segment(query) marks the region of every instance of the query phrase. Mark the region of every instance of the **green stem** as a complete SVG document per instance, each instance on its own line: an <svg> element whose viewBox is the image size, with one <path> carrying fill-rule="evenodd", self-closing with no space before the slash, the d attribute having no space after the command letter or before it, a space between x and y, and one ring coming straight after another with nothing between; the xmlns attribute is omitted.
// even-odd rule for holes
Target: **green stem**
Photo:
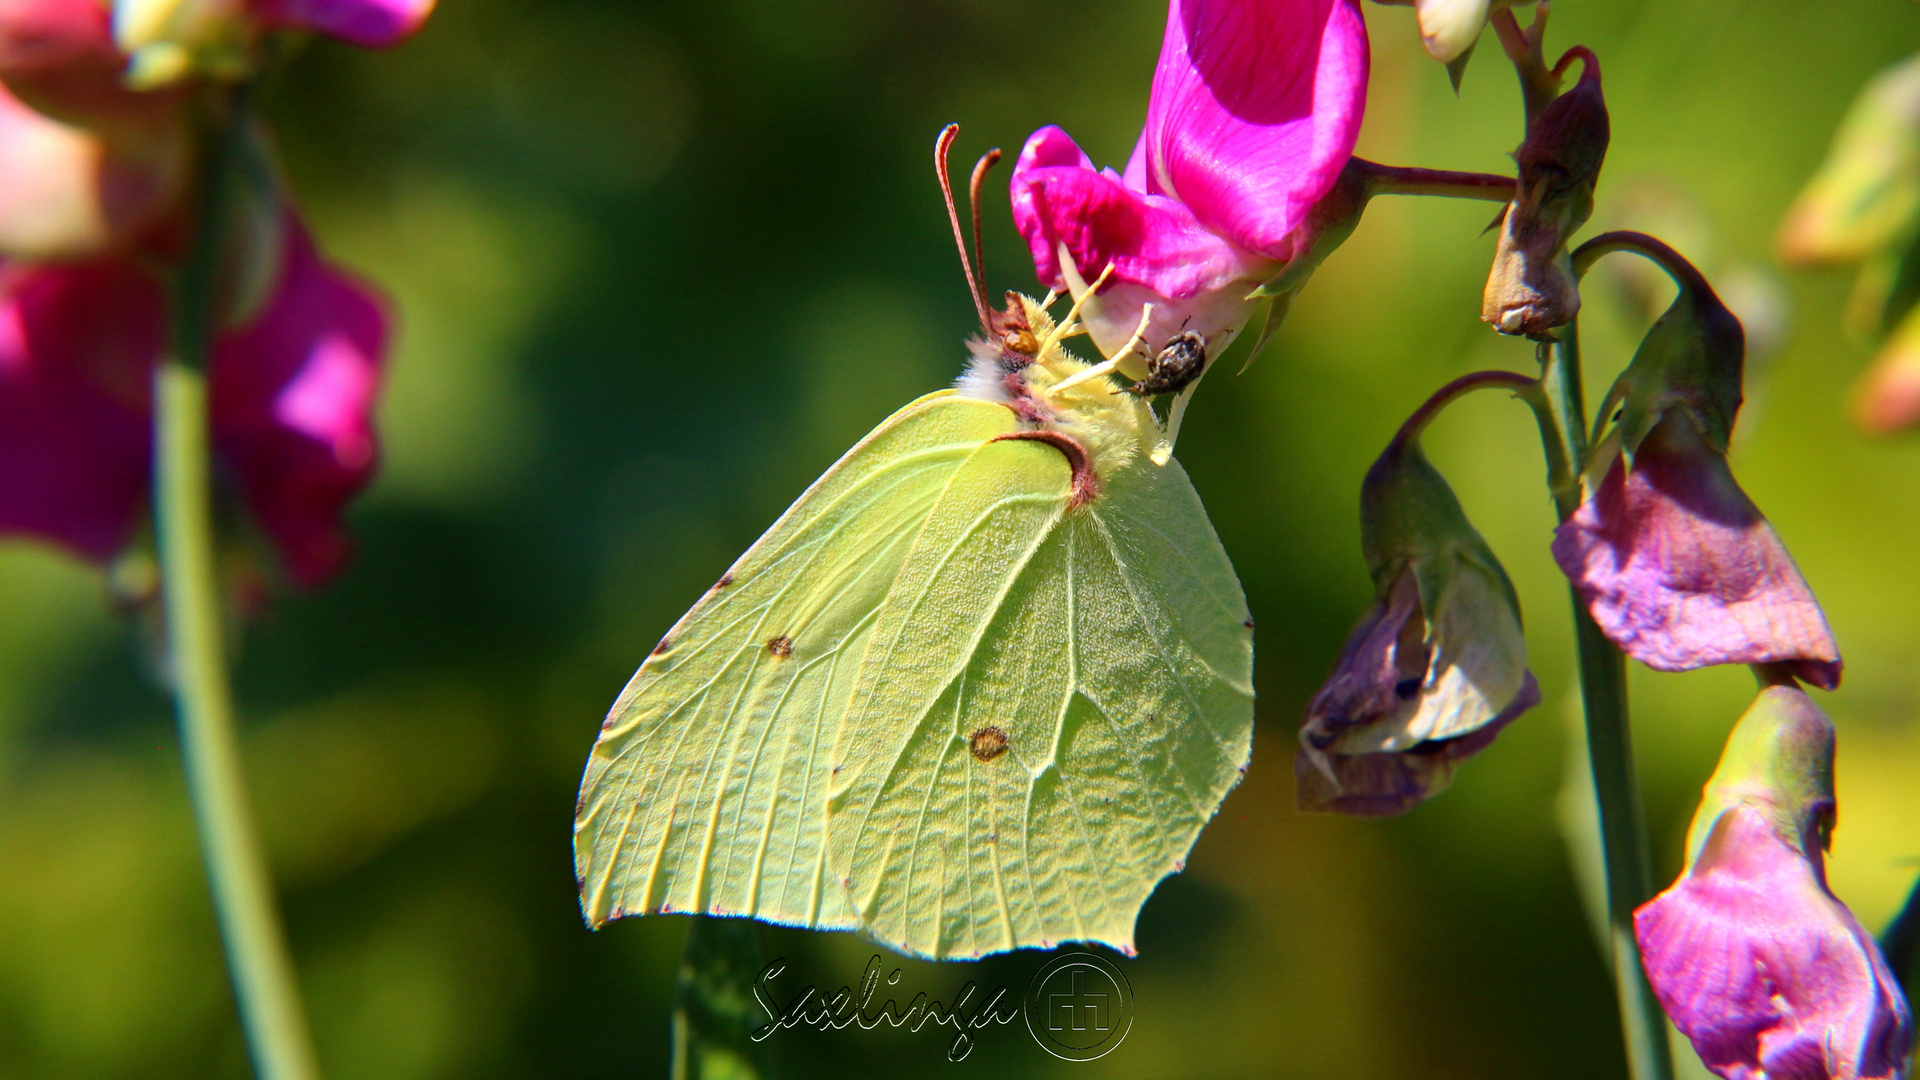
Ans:
<svg viewBox="0 0 1920 1080"><path fill-rule="evenodd" d="M1662 268L1680 289L1712 295L1711 286L1700 271L1668 244L1650 235L1629 230L1616 230L1596 236L1582 244L1572 253L1570 260L1576 280L1582 279L1600 257L1619 251L1630 251L1643 256Z"/></svg>
<svg viewBox="0 0 1920 1080"><path fill-rule="evenodd" d="M1515 372L1500 370L1487 370L1468 374L1455 379L1436 391L1402 424L1393 441L1399 445L1418 439L1428 425L1452 402L1472 392L1483 389L1507 389L1536 408L1536 413L1545 403L1538 380Z"/></svg>
<svg viewBox="0 0 1920 1080"><path fill-rule="evenodd" d="M319 1074L268 872L250 810L235 729L222 628L222 606L213 521L207 367L216 324L216 269L240 124L246 123L244 90L222 108L202 139L196 181L194 247L174 282L169 352L157 369L155 386L157 526L170 666L187 779L205 863L240 1013L257 1074L265 1080L311 1080Z"/></svg>
<svg viewBox="0 0 1920 1080"><path fill-rule="evenodd" d="M1514 178L1500 175L1384 165L1355 158L1365 177L1367 195L1422 195L1483 200L1504 203L1512 200L1517 185Z"/></svg>
<svg viewBox="0 0 1920 1080"><path fill-rule="evenodd" d="M1673 1070L1664 1017L1647 980L1633 931L1633 912L1654 894L1646 829L1634 770L1624 656L1599 628L1576 591L1572 598L1583 708L1587 729L1589 757L1599 812L1608 894L1608 925L1617 995L1631 1075L1635 1080L1672 1080ZM1550 431L1543 413L1542 427L1555 503L1563 522L1579 507L1580 487L1573 463L1583 462L1587 451L1584 403L1576 323L1562 327L1557 343L1541 345L1542 379L1553 420Z"/></svg>

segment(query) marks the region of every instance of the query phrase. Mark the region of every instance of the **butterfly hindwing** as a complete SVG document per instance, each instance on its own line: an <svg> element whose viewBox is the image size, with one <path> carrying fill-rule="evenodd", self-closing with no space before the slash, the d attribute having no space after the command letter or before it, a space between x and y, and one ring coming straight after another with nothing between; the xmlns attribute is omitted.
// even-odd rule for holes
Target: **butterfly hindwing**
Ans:
<svg viewBox="0 0 1920 1080"><path fill-rule="evenodd" d="M824 474L672 629L615 702L589 759L575 823L576 866L586 915L594 925L623 915L669 910L741 915L819 928L850 928L859 922L824 860L825 805L834 741L879 611L924 521L952 477L983 444L1018 425L1007 408L943 392L923 398L898 411Z"/></svg>
<svg viewBox="0 0 1920 1080"><path fill-rule="evenodd" d="M838 748L829 813L829 856L869 934L902 951L934 957L961 957L1077 939L1130 950L1135 917L1156 882L1175 870L1247 762L1252 723L1251 634L1239 584L1181 468L1133 460L1084 505L1070 507L1070 468L1061 453L1045 443L1004 441L983 448L955 475L918 536L873 633Z"/></svg>

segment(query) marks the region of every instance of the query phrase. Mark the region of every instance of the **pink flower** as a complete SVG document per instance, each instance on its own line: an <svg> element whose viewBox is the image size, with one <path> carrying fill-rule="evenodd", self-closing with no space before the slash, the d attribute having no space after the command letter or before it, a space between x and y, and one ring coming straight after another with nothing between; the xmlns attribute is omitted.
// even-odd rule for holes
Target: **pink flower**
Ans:
<svg viewBox="0 0 1920 1080"><path fill-rule="evenodd" d="M1913 1034L1912 1017L1878 946L1825 884L1823 859L1834 817L1831 778L1833 726L1799 688L1782 685L1766 688L1736 728L1694 821L1688 867L1671 887L1635 912L1635 930L1650 982L1665 1011L1714 1073L1731 1080L1896 1080L1905 1077Z"/></svg>
<svg viewBox="0 0 1920 1080"><path fill-rule="evenodd" d="M364 48L389 48L405 40L421 27L435 6L435 0L253 0L254 15L266 26L295 26L313 30Z"/></svg>
<svg viewBox="0 0 1920 1080"><path fill-rule="evenodd" d="M1837 647L1817 602L1773 529L1733 479L1724 457L1705 444L1687 409L1668 410L1640 444L1630 468L1617 458L1597 491L1556 532L1552 554L1604 633L1630 656L1660 671L1685 671L1716 664L1777 662L1789 664L1799 678L1829 690L1837 686L1843 669Z"/></svg>
<svg viewBox="0 0 1920 1080"><path fill-rule="evenodd" d="M159 280L129 260L106 258L77 264L8 268L0 285L0 531L38 536L98 562L109 559L134 538L147 505L151 458L151 377L164 343L165 303ZM269 300L248 324L221 335L209 372L215 452L255 524L278 548L290 579L304 586L318 585L342 569L350 545L339 519L346 503L370 480L377 455L370 413L386 346L385 305L367 288L324 264L298 222L288 221L285 257Z"/></svg>
<svg viewBox="0 0 1920 1080"><path fill-rule="evenodd" d="M1136 329L1145 303L1156 305L1146 342L1155 348L1183 328L1202 333L1215 356L1253 313L1252 291L1277 273L1303 244L1295 234L1315 204L1331 190L1352 153L1364 105L1369 60L1364 23L1353 0L1172 0L1143 133L1124 175L1099 170L1059 127L1045 127L1029 138L1016 166L1010 188L1016 223L1028 243L1043 285L1077 292L1112 266L1107 286L1082 312L1094 342L1108 356L1118 351Z"/></svg>

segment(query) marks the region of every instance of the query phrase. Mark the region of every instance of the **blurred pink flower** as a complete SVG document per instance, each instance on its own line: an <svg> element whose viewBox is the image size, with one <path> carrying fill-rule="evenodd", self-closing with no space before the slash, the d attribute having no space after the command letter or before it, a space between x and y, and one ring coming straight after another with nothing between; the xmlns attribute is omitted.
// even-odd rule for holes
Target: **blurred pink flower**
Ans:
<svg viewBox="0 0 1920 1080"><path fill-rule="evenodd" d="M177 207L186 169L186 130L180 95L174 92L137 93L122 84L123 59L114 46L105 8L91 0L0 0L0 255L26 259L70 258L95 254L141 235Z"/></svg>
<svg viewBox="0 0 1920 1080"><path fill-rule="evenodd" d="M365 48L388 48L400 43L419 29L433 10L436 0L252 0L254 15L266 26L295 26L313 30Z"/></svg>
<svg viewBox="0 0 1920 1080"><path fill-rule="evenodd" d="M0 282L0 531L36 535L98 562L109 559L134 538L148 501L152 439L149 383L164 346L165 300L159 279L129 260L105 258L74 264L8 268ZM303 228L289 219L284 260L270 298L248 324L225 332L215 346L209 381L215 453L252 519L279 551L290 579L303 586L319 585L343 568L351 549L340 519L346 503L371 479L377 454L371 412L386 348L387 320L384 304L370 289L323 263Z"/></svg>
<svg viewBox="0 0 1920 1080"><path fill-rule="evenodd" d="M1156 305L1146 342L1155 348L1183 328L1200 332L1215 355L1254 312L1248 295L1306 246L1295 234L1315 204L1331 190L1351 155L1364 107L1368 68L1365 24L1353 0L1172 0L1143 133L1124 174L1097 169L1065 132L1051 125L1033 133L1019 157L1010 186L1015 220L1031 250L1038 276L1048 288L1077 291L1112 266L1107 286L1082 312L1096 345L1110 356L1134 333L1145 303Z"/></svg>
<svg viewBox="0 0 1920 1080"><path fill-rule="evenodd" d="M1551 548L1557 562L1606 635L1632 657L1660 671L1685 671L1719 663L1787 663L1799 678L1828 690L1837 687L1843 669L1838 650L1819 605L1772 527L1736 483L1723 457L1705 444L1686 409L1670 410L1641 442L1630 469L1617 457L1597 491L1557 531Z"/></svg>

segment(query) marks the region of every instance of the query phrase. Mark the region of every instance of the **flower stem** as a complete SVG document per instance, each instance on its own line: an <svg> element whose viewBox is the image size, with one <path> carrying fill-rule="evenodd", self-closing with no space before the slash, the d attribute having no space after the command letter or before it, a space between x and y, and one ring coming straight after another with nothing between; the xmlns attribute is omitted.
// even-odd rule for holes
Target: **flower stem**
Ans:
<svg viewBox="0 0 1920 1080"><path fill-rule="evenodd" d="M1389 194L1434 196L1483 200L1504 203L1513 200L1517 181L1512 177L1490 174L1383 165L1355 158L1365 177L1368 196Z"/></svg>
<svg viewBox="0 0 1920 1080"><path fill-rule="evenodd" d="M311 1080L319 1075L263 853L251 815L236 735L223 639L222 609L213 521L207 367L217 319L215 279L239 125L244 123L244 90L229 100L202 136L196 180L194 247L173 282L169 351L155 373L155 501L170 669L188 783L203 855L240 1012L257 1075L266 1080Z"/></svg>
<svg viewBox="0 0 1920 1080"><path fill-rule="evenodd" d="M1664 1016L1648 983L1633 932L1633 911L1653 895L1651 860L1632 754L1624 657L1593 620L1577 592L1572 599L1583 710L1586 722L1589 758L1599 812L1608 893L1608 925L1617 995L1632 1080L1672 1080L1673 1069ZM1575 465L1587 456L1585 414L1576 322L1561 328L1557 342L1541 345L1542 378L1551 412L1542 414L1542 432L1549 463L1550 483L1560 519L1564 522L1579 506L1580 489Z"/></svg>
<svg viewBox="0 0 1920 1080"><path fill-rule="evenodd" d="M1601 234L1580 245L1571 255L1571 262L1576 280L1583 278L1597 260L1605 255L1618 251L1632 251L1659 265L1682 290L1711 295L1713 291L1705 277L1693 264L1664 242L1647 234L1628 230L1618 230Z"/></svg>
<svg viewBox="0 0 1920 1080"><path fill-rule="evenodd" d="M1404 444L1419 438L1429 423L1454 401L1474 391L1484 389L1506 389L1535 407L1536 411L1545 403L1538 379L1514 372L1499 370L1488 370L1468 374L1451 381L1433 394L1404 422L1393 440L1397 444Z"/></svg>

